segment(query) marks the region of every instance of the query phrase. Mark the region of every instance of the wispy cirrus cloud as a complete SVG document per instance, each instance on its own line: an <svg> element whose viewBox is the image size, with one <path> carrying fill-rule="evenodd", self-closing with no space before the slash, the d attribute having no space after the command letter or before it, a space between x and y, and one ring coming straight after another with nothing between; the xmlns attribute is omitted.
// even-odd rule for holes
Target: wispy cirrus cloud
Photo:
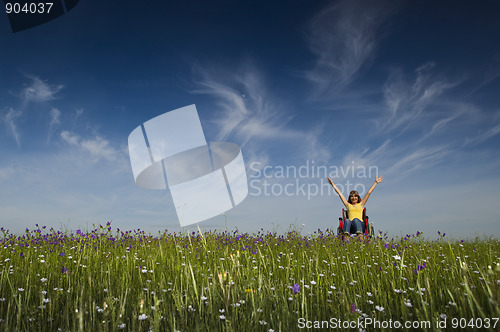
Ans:
<svg viewBox="0 0 500 332"><path fill-rule="evenodd" d="M378 37L377 33L381 26L395 10L395 3L386 1L371 2L354 0L342 0L326 7L312 18L309 24L307 43L317 59L312 68L304 73L305 77L312 83L316 97L324 97L331 91L349 85L367 62L369 62L377 48Z"/></svg>
<svg viewBox="0 0 500 332"><path fill-rule="evenodd" d="M430 116L433 117L432 122L440 121L439 128L459 116L455 113L450 117L451 112L447 110L446 112L436 112L435 106L442 103L448 99L442 96L451 89L463 82L461 80L455 81L449 81L434 74L433 70L435 64L430 62L418 67L415 71L415 77L412 82L405 78L404 74L399 70L395 71L389 78L386 83L383 90L384 98L386 106L386 113L378 121L380 130L389 131L398 131L401 133L407 129L426 111L432 109ZM435 119L434 116L444 116L445 119ZM422 119L429 123L429 117Z"/></svg>
<svg viewBox="0 0 500 332"><path fill-rule="evenodd" d="M27 76L29 83L16 94L13 94L19 99L19 104L17 108L9 107L7 112L3 112L1 115L1 120L5 125L9 134L13 137L16 142L18 147L21 145L21 129L18 124L22 118L25 122L30 122L30 118L29 115L31 110L30 105L47 102L57 98L57 94L63 87L63 85L51 85L36 76ZM49 143L50 139L60 122L61 113L57 108L52 108L49 113L50 118L49 129L47 135L47 143Z"/></svg>
<svg viewBox="0 0 500 332"><path fill-rule="evenodd" d="M255 145L259 145L254 154L262 155L262 144L269 148L269 142L276 144L288 144L292 142L306 151L309 157L328 158L328 150L322 146L320 136L324 130L322 126L316 127L295 129L291 124L294 119L295 110L286 102L272 94L272 90L267 85L265 77L254 66L247 63L234 70L218 68L211 71L196 65L193 69L193 75L196 86L193 92L214 96L218 108L217 117L213 122L217 128L218 140L236 139L241 146L246 146L246 150L251 151ZM267 156L262 156L258 159L269 160Z"/></svg>
<svg viewBox="0 0 500 332"><path fill-rule="evenodd" d="M99 160L104 159L108 161L114 161L118 159L122 154L119 149L114 148L109 141L102 137L98 136L91 138L86 139L82 138L78 135L68 131L64 129L60 135L61 139L70 145L74 146L83 151L91 155L96 161Z"/></svg>
<svg viewBox="0 0 500 332"><path fill-rule="evenodd" d="M18 126L16 122L22 115L22 111L16 110L12 108L11 108L1 116L2 121L4 124L6 128L8 133L13 137L16 142L18 147L20 146L20 134L18 130Z"/></svg>
<svg viewBox="0 0 500 332"><path fill-rule="evenodd" d="M383 89L384 103L383 112L372 119L375 124L375 138L384 142L379 145L367 144L365 150L350 151L344 159L344 164L354 163L358 165L377 165L386 174L396 174L405 175L421 169L427 169L444 162L452 157L457 160L467 159L467 153L462 152L463 147L476 145L500 134L499 116L494 116L498 111L482 109L470 93L465 100L457 90L474 90L474 87L465 86L463 82L468 82L467 77L463 77L453 80L439 73L436 63L429 62L420 66L410 75L406 75L400 70L396 70L389 76Z"/></svg>
<svg viewBox="0 0 500 332"><path fill-rule="evenodd" d="M61 113L58 109L54 108L52 108L50 112L50 119L48 132L47 137L47 143L50 143L50 139L57 129L61 122L61 120L60 122Z"/></svg>
<svg viewBox="0 0 500 332"><path fill-rule="evenodd" d="M36 76L26 76L30 81L28 85L22 89L19 95L24 106L30 103L37 103L46 102L57 98L57 93L61 91L65 87L62 85L52 85L43 80Z"/></svg>

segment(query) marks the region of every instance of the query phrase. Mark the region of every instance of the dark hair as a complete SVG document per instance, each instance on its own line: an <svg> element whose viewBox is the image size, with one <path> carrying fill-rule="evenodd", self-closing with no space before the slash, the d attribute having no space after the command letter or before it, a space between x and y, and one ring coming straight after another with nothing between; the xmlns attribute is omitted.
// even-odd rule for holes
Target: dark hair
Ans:
<svg viewBox="0 0 500 332"><path fill-rule="evenodd" d="M350 192L348 200L348 203L352 204L351 197L356 196L358 199L358 203L357 201L358 205L361 201L361 198L358 192L354 190Z"/></svg>

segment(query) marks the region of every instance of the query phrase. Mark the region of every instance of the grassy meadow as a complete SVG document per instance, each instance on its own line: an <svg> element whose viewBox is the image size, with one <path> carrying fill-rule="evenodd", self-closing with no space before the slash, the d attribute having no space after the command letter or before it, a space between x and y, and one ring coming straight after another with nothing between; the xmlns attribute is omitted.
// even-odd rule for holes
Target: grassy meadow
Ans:
<svg viewBox="0 0 500 332"><path fill-rule="evenodd" d="M364 330L414 330L418 327L427 330L500 330L500 243L499 239L449 240L442 233L438 240L428 240L419 232L395 239L380 233L367 244L355 237L344 243L332 230L318 231L305 236L293 227L287 234L260 231L253 234L226 231L147 234L140 230L125 231L113 229L110 223L86 231L64 232L37 226L21 235L1 229L0 248L0 331L285 331L327 329Z"/></svg>

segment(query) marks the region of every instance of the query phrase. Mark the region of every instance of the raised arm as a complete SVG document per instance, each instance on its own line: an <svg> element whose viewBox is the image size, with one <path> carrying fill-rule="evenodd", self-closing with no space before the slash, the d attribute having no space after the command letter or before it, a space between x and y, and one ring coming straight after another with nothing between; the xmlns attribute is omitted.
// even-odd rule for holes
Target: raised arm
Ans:
<svg viewBox="0 0 500 332"><path fill-rule="evenodd" d="M364 206L366 203L368 199L378 183L383 182L383 176L376 178L375 182L372 185L362 200L360 204L362 206Z"/></svg>
<svg viewBox="0 0 500 332"><path fill-rule="evenodd" d="M348 203L347 201L341 192L335 185L332 180L328 177L327 179L328 181L332 186L339 196L344 205L347 207Z"/></svg>

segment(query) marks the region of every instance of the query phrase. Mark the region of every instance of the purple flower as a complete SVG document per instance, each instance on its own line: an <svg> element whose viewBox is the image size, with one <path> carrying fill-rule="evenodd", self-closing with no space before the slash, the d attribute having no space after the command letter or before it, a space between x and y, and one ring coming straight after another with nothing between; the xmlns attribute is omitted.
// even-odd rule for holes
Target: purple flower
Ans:
<svg viewBox="0 0 500 332"><path fill-rule="evenodd" d="M292 292L293 290L294 294L297 294L300 290L300 285L298 284L294 284L292 287Z"/></svg>
<svg viewBox="0 0 500 332"><path fill-rule="evenodd" d="M389 249L389 244L387 243L385 243L384 247L385 245L385 249Z"/></svg>
<svg viewBox="0 0 500 332"><path fill-rule="evenodd" d="M59 255L62 257L66 256L65 255L64 251L63 253L62 251Z"/></svg>
<svg viewBox="0 0 500 332"><path fill-rule="evenodd" d="M81 235L82 233L80 229L79 228L76 232L76 234Z"/></svg>
<svg viewBox="0 0 500 332"><path fill-rule="evenodd" d="M419 271L424 269L428 266L426 266L426 262L422 262L424 263L418 265L414 270L414 273L417 274L418 274Z"/></svg>
<svg viewBox="0 0 500 332"><path fill-rule="evenodd" d="M354 313L356 310L356 304L352 303L350 306L350 313Z"/></svg>
<svg viewBox="0 0 500 332"><path fill-rule="evenodd" d="M22 258L24 258L25 257L22 251L20 254L21 259Z"/></svg>
<svg viewBox="0 0 500 332"><path fill-rule="evenodd" d="M68 272L68 271L64 266L63 264L61 271L62 273L67 274Z"/></svg>

